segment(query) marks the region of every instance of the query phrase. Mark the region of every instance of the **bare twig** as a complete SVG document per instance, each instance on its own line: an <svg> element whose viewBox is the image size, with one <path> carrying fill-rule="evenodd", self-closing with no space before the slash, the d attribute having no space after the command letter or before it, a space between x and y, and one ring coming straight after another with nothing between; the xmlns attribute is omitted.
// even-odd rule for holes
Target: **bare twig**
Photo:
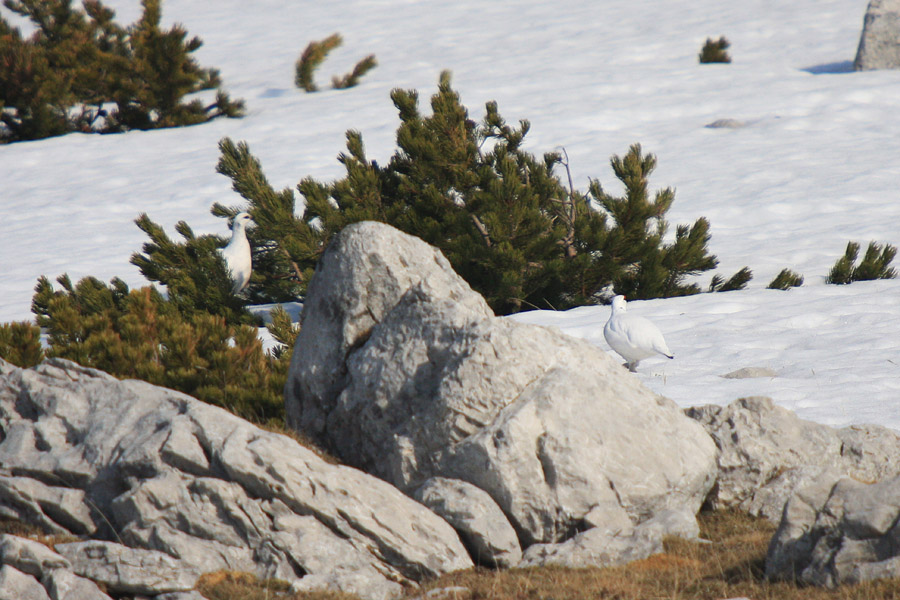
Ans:
<svg viewBox="0 0 900 600"><path fill-rule="evenodd" d="M484 240L486 245L488 248L492 247L492 243L488 231L484 225L476 215L473 212L470 216L476 228L481 235Z"/></svg>
<svg viewBox="0 0 900 600"><path fill-rule="evenodd" d="M558 202L563 203L562 217L566 227L566 235L561 242L565 250L567 258L574 258L577 254L577 250L575 247L575 229L577 214L577 206L575 200L575 196L574 187L569 165L569 159L566 151L564 147L560 147L565 160L560 161L566 170L569 186L569 193L566 199Z"/></svg>

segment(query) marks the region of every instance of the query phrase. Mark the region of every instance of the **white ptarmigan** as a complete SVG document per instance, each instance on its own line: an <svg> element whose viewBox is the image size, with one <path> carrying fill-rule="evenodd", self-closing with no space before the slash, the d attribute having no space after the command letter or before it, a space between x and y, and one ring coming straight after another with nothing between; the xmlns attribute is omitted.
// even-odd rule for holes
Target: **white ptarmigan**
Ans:
<svg viewBox="0 0 900 600"><path fill-rule="evenodd" d="M639 362L658 353L670 359L674 358L667 345L660 330L647 319L627 313L625 296L619 294L613 298L611 315L604 328L604 337L611 347L626 360L625 364L631 372L635 372Z"/></svg>
<svg viewBox="0 0 900 600"><path fill-rule="evenodd" d="M229 273L234 283L233 293L237 294L248 285L252 269L251 247L246 236L246 227L253 223L250 215L244 211L234 216L232 227L232 236L228 244L221 251Z"/></svg>

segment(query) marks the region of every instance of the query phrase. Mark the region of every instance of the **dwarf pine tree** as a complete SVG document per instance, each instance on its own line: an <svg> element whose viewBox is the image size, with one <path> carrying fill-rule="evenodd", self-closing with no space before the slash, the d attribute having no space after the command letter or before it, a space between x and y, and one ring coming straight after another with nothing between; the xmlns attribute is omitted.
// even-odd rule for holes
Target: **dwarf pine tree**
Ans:
<svg viewBox="0 0 900 600"><path fill-rule="evenodd" d="M0 142L34 139L76 131L116 132L134 128L143 129L195 124L223 115L233 117L243 114L243 102L231 100L222 89L216 70L201 68L191 55L202 45L198 37L186 40L186 31L178 25L166 31L160 28L160 0L142 0L143 12L141 19L131 27L122 27L114 21L115 13L96 0L84 3L84 10L73 8L70 0L5 0L4 5L33 22L36 30L27 40L0 15L0 124ZM182 101L186 94L218 88L216 99L208 105L196 99L186 103Z"/></svg>
<svg viewBox="0 0 900 600"><path fill-rule="evenodd" d="M708 254L707 246L710 239L709 222L701 216L692 226L677 225L673 243L662 242L669 226L663 217L674 201L674 190L667 188L656 191L651 201L648 190L649 176L656 166L656 158L652 154L644 155L639 144L634 144L625 157L613 156L611 163L615 176L625 185L625 195L619 198L604 191L598 180L591 180L590 194L608 213L614 222L602 244L600 261L617 293L626 295L630 299L642 299L686 295L700 292L697 284L685 282L686 278L714 268L717 264L716 256Z"/></svg>
<svg viewBox="0 0 900 600"><path fill-rule="evenodd" d="M712 279L709 288L709 292L725 292L745 289L747 284L752 278L752 272L748 267L744 267L727 280L723 277L719 275L715 275Z"/></svg>
<svg viewBox="0 0 900 600"><path fill-rule="evenodd" d="M619 199L604 192L598 181L592 182L588 196L563 183L554 170L564 163L557 152L538 158L521 148L531 125L523 119L516 127L505 123L495 102L487 102L482 122L474 122L444 72L431 102L431 114L422 114L415 90L394 90L391 97L402 121L397 131L397 149L385 167L367 158L361 134L347 132L347 151L339 156L346 176L327 184L308 177L297 185L305 203L302 216L296 213L291 190L275 191L264 178L260 165L245 145L223 139L219 171L231 177L235 189L248 201L259 246L267 249L268 262L253 260L258 284L250 284L259 299L272 301L287 293L302 294L314 266L332 236L350 223L366 220L386 222L441 249L456 271L484 296L495 311L504 314L535 307L559 309L602 300L602 291L609 286L636 299L697 293L700 287L685 282L686 278L715 267L716 258L708 254L709 224L705 219L677 227L674 242L663 243L667 227L664 216L674 200L674 191L665 189L648 199L648 178L657 160L634 145L627 156L611 160L615 174L626 184L627 195ZM233 215L241 208L216 206L213 211L220 216Z"/></svg>
<svg viewBox="0 0 900 600"><path fill-rule="evenodd" d="M27 368L39 364L43 358L43 352L40 341L40 328L28 322L14 322L0 324L0 358L20 367Z"/></svg>
<svg viewBox="0 0 900 600"><path fill-rule="evenodd" d="M44 276L39 280L33 302L37 324L48 333L47 356L64 358L108 372L120 378L134 378L181 391L207 402L224 407L241 416L262 422L283 420L282 392L287 373L287 359L264 353L256 327L231 324L222 316L203 312L183 314L176 303L166 299L151 286L131 291L121 280L115 279L107 286L95 278L84 278L74 285L64 274L57 281L61 289L57 290Z"/></svg>
<svg viewBox="0 0 900 600"><path fill-rule="evenodd" d="M852 282L879 279L890 279L896 277L896 271L890 265L897 253L897 248L889 244L881 245L874 241L870 242L863 258L858 265L856 264L860 247L859 243L851 241L847 244L844 255L835 263L826 279L826 283L837 284L847 284Z"/></svg>
<svg viewBox="0 0 900 600"><path fill-rule="evenodd" d="M711 63L731 63L731 58L726 50L730 47L730 42L723 36L718 40L714 40L708 37L698 57L700 64Z"/></svg>
<svg viewBox="0 0 900 600"><path fill-rule="evenodd" d="M767 286L767 289L771 289L788 290L792 287L801 287L805 279L800 275L785 267Z"/></svg>

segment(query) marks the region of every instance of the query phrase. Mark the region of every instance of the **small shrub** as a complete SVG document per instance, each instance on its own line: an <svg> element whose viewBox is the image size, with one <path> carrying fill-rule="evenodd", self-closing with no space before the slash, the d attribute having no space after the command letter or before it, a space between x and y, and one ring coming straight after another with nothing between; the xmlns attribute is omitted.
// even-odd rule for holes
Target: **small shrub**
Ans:
<svg viewBox="0 0 900 600"><path fill-rule="evenodd" d="M310 42L305 49L296 63L295 72L295 84L307 92L314 92L319 90L314 81L314 72L326 58L328 53L342 44L343 40L339 33L334 33L323 40Z"/></svg>
<svg viewBox="0 0 900 600"><path fill-rule="evenodd" d="M255 327L242 324L229 324L225 317L203 312L182 313L177 303L165 299L152 286L130 291L121 280L115 279L107 286L95 278L84 278L75 285L64 275L56 279L62 289L57 291L44 276L39 280L33 302L37 324L47 331L49 344L46 356L66 358L85 366L97 368L121 378L135 378L184 392L206 402L224 407L240 416L259 422L283 421L283 389L289 363L289 353L283 353L278 357L264 352Z"/></svg>
<svg viewBox="0 0 900 600"><path fill-rule="evenodd" d="M310 42L301 55L295 66L295 85L307 92L315 92L319 89L314 80L314 72L324 61L330 51L340 46L344 42L340 34L336 33L322 40ZM332 77L332 84L334 89L344 89L357 85L361 77L378 65L374 55L368 55L356 64L353 70L342 77Z"/></svg>
<svg viewBox="0 0 900 600"><path fill-rule="evenodd" d="M896 278L896 271L890 265L898 250L889 244L880 245L874 241L870 242L862 261L856 265L860 247L859 243L851 241L847 245L844 255L835 263L826 279L826 283L837 284L847 284L858 281Z"/></svg>
<svg viewBox="0 0 900 600"><path fill-rule="evenodd" d="M115 13L96 0L84 3L84 11L72 8L70 0L8 0L4 3L9 9L31 20L37 29L27 40L0 15L0 141L8 142L43 138L75 131L106 133L196 124L221 116L237 117L243 113L243 102L230 100L227 94L219 89L215 101L208 105L198 100L183 102L184 96L199 91L219 88L220 80L215 70L200 67L191 55L203 43L196 37L186 40L187 32L178 24L167 31L160 28L160 0L142 0L143 12L141 19L130 27L122 27L114 21Z"/></svg>
<svg viewBox="0 0 900 600"><path fill-rule="evenodd" d="M715 275L712 279L709 288L709 292L725 292L745 289L747 284L752 278L752 272L748 267L744 267L726 281L721 275Z"/></svg>
<svg viewBox="0 0 900 600"><path fill-rule="evenodd" d="M336 77L331 78L334 89L344 89L356 86L362 76L377 66L375 55L368 55L356 64L351 72L340 78Z"/></svg>
<svg viewBox="0 0 900 600"><path fill-rule="evenodd" d="M708 63L731 63L731 58L727 52L727 48L731 45L723 35L716 41L710 38L707 39L699 55L699 61L701 64Z"/></svg>
<svg viewBox="0 0 900 600"><path fill-rule="evenodd" d="M785 268L774 278L766 288L771 289L787 290L793 287L797 287L802 286L804 279L802 276L794 272L789 269Z"/></svg>
<svg viewBox="0 0 900 600"><path fill-rule="evenodd" d="M34 325L26 322L0 324L0 358L17 366L27 368L37 365L43 358L43 352L40 341L40 329Z"/></svg>

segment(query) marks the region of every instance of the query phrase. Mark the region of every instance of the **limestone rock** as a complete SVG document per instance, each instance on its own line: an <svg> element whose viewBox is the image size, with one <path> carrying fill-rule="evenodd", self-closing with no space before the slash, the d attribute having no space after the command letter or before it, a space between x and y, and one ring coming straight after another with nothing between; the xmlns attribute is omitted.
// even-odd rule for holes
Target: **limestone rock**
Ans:
<svg viewBox="0 0 900 600"><path fill-rule="evenodd" d="M766 576L771 579L797 580L801 583L831 587L845 583L900 576L900 518L900 476L871 485L834 474L796 490L786 504L783 519L771 542L766 562Z"/></svg>
<svg viewBox="0 0 900 600"><path fill-rule="evenodd" d="M71 565L67 559L45 545L33 540L7 534L0 534L0 564L9 565L20 571L38 578L46 571L61 568L70 569Z"/></svg>
<svg viewBox="0 0 900 600"><path fill-rule="evenodd" d="M160 551L198 573L227 569L290 580L309 575L331 576L340 565L371 574L387 584L410 582L472 565L455 531L444 520L384 482L349 467L331 465L286 436L264 431L225 411L176 392L137 381L120 381L99 371L54 358L33 369L18 369L0 361L0 456L5 484L21 498L37 498L32 489L58 481L63 493L81 499L105 519L94 518L97 538L120 541L129 547ZM74 531L80 520L68 517L78 510L56 511L34 499L32 512L42 524L52 524L54 531Z"/></svg>
<svg viewBox="0 0 900 600"><path fill-rule="evenodd" d="M112 592L123 593L155 595L168 592L191 590L195 585L200 573L181 561L159 551L131 548L116 543L99 541L88 541L58 544L55 549L71 563L73 571L78 575L103 584Z"/></svg>
<svg viewBox="0 0 900 600"><path fill-rule="evenodd" d="M777 521L787 499L796 487L814 480L831 471L865 481L875 481L900 474L900 435L896 432L876 425L854 426L838 429L800 419L791 411L775 405L770 398L752 397L738 400L724 407L711 405L687 409L686 413L703 424L719 448L719 474L715 489L709 500L715 508L734 507Z"/></svg>
<svg viewBox="0 0 900 600"><path fill-rule="evenodd" d="M414 497L449 522L457 531L469 551L471 557L476 563L495 568L508 568L516 565L523 558L515 531L499 507L487 493L469 483L459 480L436 477L428 480L415 492Z"/></svg>
<svg viewBox="0 0 900 600"><path fill-rule="evenodd" d="M556 566L572 568L603 567L625 564L663 551L662 538L656 530L648 530L638 527L624 532L612 532L599 528L589 529L562 543L550 544L534 544L525 551L523 559L519 566L521 568L545 566Z"/></svg>
<svg viewBox="0 0 900 600"><path fill-rule="evenodd" d="M159 595L154 597L153 600L206 600L206 598L196 591L190 591L186 592L172 592Z"/></svg>
<svg viewBox="0 0 900 600"><path fill-rule="evenodd" d="M286 416L289 425L320 439L325 427L325 420L332 410L343 387L343 364L348 354L367 339L373 328L413 285L424 282L448 301L458 302L487 317L493 314L484 300L472 291L468 284L456 275L446 258L437 250L415 237L404 234L388 226L373 222L362 222L349 226L335 236L319 263L309 286L301 318L301 330L294 348L285 395Z"/></svg>
<svg viewBox="0 0 900 600"><path fill-rule="evenodd" d="M155 596L152 600L206 600L206 598L196 591L188 591L186 592L171 592Z"/></svg>
<svg viewBox="0 0 900 600"><path fill-rule="evenodd" d="M521 392L513 403L503 409L489 426L455 445L446 462L447 475L465 479L487 491L510 517L524 543L564 540L572 530L582 528L583 518L598 507L609 512L620 506L635 525L663 510L671 509L695 514L713 482L715 451L710 439L678 419L680 411L671 401L645 393L639 383L614 362L605 372L591 357L587 343L577 372L564 367L553 368Z"/></svg>
<svg viewBox="0 0 900 600"><path fill-rule="evenodd" d="M708 435L670 402L655 395L599 348L555 330L493 317L483 299L454 274L438 251L384 224L366 223L345 228L328 248L310 285L286 390L286 405L293 425L318 438L347 461L411 493L432 476L463 480L487 492L509 519L522 543L559 542L587 527L583 519L593 510L622 511L630 524L638 524L666 508L694 514L712 484L715 471L715 447Z"/></svg>
<svg viewBox="0 0 900 600"><path fill-rule="evenodd" d="M374 570L364 571L343 569L325 574L308 575L294 582L290 588L292 593L326 590L348 594L353 594L369 600L388 600L402 596L404 589L400 584L385 579Z"/></svg>
<svg viewBox="0 0 900 600"><path fill-rule="evenodd" d="M0 568L0 600L51 600L45 589L37 579L7 564L3 564Z"/></svg>
<svg viewBox="0 0 900 600"><path fill-rule="evenodd" d="M24 477L13 477L0 474L0 516L8 519L32 523L44 529L47 533L58 534L70 532L78 534L93 534L97 528L91 511L82 490L49 485L35 479Z"/></svg>
<svg viewBox="0 0 900 600"><path fill-rule="evenodd" d="M900 0L870 0L865 14L864 25L854 63L854 70L891 69L900 69Z"/></svg>
<svg viewBox="0 0 900 600"><path fill-rule="evenodd" d="M772 369L764 367L744 367L720 376L723 378L730 379L765 378L773 378L777 376L777 373Z"/></svg>
<svg viewBox="0 0 900 600"><path fill-rule="evenodd" d="M51 600L113 600L110 596L103 592L93 581L79 576L69 570L58 569L49 571L42 577L42 582L49 593Z"/></svg>

